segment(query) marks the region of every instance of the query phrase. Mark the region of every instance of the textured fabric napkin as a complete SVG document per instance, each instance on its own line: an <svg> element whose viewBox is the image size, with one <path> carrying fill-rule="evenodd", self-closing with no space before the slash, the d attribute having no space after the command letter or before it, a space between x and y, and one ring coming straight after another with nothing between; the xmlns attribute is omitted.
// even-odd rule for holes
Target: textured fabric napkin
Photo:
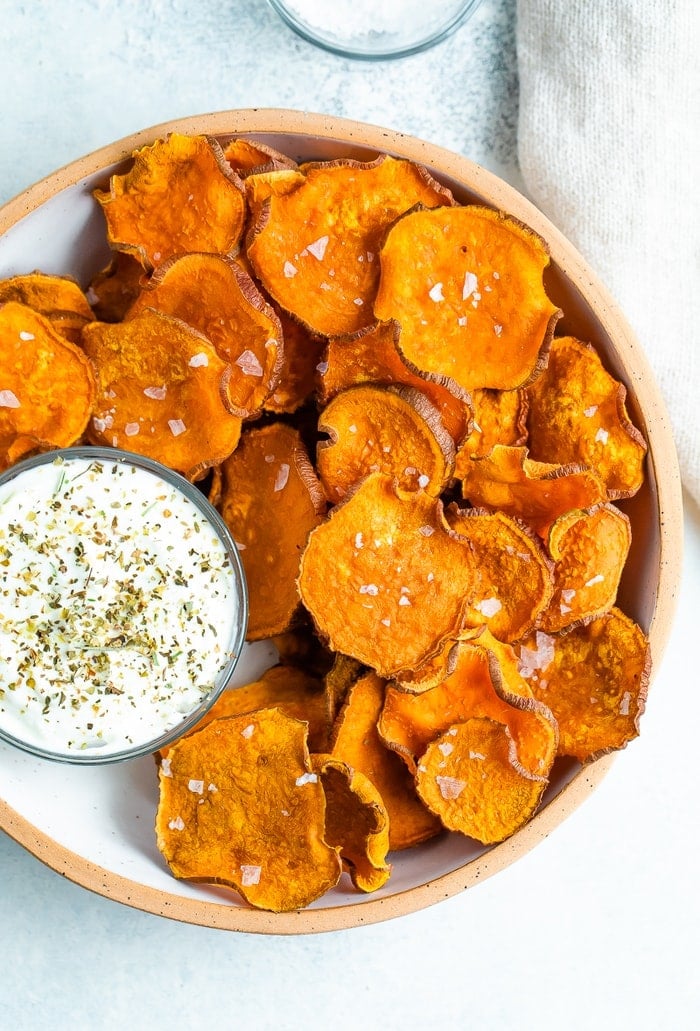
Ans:
<svg viewBox="0 0 700 1031"><path fill-rule="evenodd" d="M522 175L531 198L584 255L625 313L650 361L671 415L684 485L700 505L700 255L698 54L700 50L700 17L696 0L517 0L517 36L520 88L518 147Z"/></svg>

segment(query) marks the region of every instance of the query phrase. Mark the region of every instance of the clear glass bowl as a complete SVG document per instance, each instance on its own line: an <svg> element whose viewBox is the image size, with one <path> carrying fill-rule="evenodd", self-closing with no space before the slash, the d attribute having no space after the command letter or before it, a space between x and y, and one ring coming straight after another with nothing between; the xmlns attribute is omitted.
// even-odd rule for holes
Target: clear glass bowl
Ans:
<svg viewBox="0 0 700 1031"><path fill-rule="evenodd" d="M213 529L223 548L227 590L235 610L230 621L225 614L221 618L230 633L220 664L213 663L211 668L219 671L213 675L210 689L187 712L173 711L173 720L162 732L138 738L138 724L131 735L134 743L128 747L106 745L76 749L54 744L28 731L26 739L17 733L17 720L13 718L12 731L0 724L0 739L38 757L80 765L94 765L120 762L150 754L168 745L192 727L203 717L230 682L244 646L248 615L248 598L245 576L236 545L224 521L199 488L172 470L146 457L116 448L92 446L77 446L44 453L17 463L0 474L0 528L5 528L6 520L2 514L3 499L10 500L11 485L24 474L63 460L69 470L71 461L103 462L106 468L114 466L133 468L153 478L154 485L164 484L172 491L174 509L180 496L190 504L193 514ZM180 567L188 551L188 544L178 548L180 538L176 528L166 538L173 543ZM45 502L39 497L36 506L39 516L50 507L52 495L47 494ZM43 593L48 590L47 584L36 584ZM62 486L64 481L60 467L57 475ZM12 529L4 541L12 541ZM81 540L76 535L76 548L81 546ZM100 646L102 650L113 651L117 649ZM85 542L90 547L86 533Z"/></svg>
<svg viewBox="0 0 700 1031"><path fill-rule="evenodd" d="M480 0L367 0L267 0L273 9L303 38L329 51L347 57L369 60L391 59L418 53L440 42L459 27L480 6Z"/></svg>

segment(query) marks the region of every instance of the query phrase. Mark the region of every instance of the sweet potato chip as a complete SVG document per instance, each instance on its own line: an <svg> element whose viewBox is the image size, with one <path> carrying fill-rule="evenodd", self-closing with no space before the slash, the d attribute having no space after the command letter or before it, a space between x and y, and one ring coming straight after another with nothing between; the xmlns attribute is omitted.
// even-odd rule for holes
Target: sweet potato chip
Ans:
<svg viewBox="0 0 700 1031"><path fill-rule="evenodd" d="M577 465L563 466L535 461L529 458L527 448L495 445L487 455L471 459L463 478L463 494L473 505L501 511L522 520L543 536L555 518L572 509L590 507L604 500L606 495L605 485L593 470Z"/></svg>
<svg viewBox="0 0 700 1031"><path fill-rule="evenodd" d="M386 860L389 844L389 823L387 811L380 794L368 778L345 763L327 754L311 755L312 768L320 776L326 799L325 839L330 846L339 849L344 868L349 872L353 885L361 891L372 892L383 886L390 876L391 866Z"/></svg>
<svg viewBox="0 0 700 1031"><path fill-rule="evenodd" d="M554 637L539 631L524 640L518 650L522 675L527 678L535 696L551 709L558 722L560 735L559 754L575 757L582 762L590 761L605 753L622 748L639 733L639 722L645 708L650 666L649 642L641 629L616 607L606 614L582 626L574 627L570 632Z"/></svg>
<svg viewBox="0 0 700 1031"><path fill-rule="evenodd" d="M299 606L299 596L296 584L301 554L309 532L321 522L325 508L325 499L297 430L283 423L275 423L246 431L237 450L222 466L222 497L218 507L240 549L249 592L248 640L258 640L279 634L288 628Z"/></svg>
<svg viewBox="0 0 700 1031"><path fill-rule="evenodd" d="M419 202L429 207L453 203L451 192L433 179L423 167L383 155L365 164L352 159L304 165L305 181L297 188L281 196L271 195L260 211L248 239L247 253L267 293L313 332L328 336L352 333L373 322L372 306L378 282L378 251L384 230L395 218Z"/></svg>
<svg viewBox="0 0 700 1031"><path fill-rule="evenodd" d="M342 869L338 852L324 841L326 799L318 775L311 769L304 724L273 708L213 721L197 733L184 737L171 748L168 764L159 768L160 798L156 820L157 844L175 877L196 882L223 885L235 889L251 906L279 913L304 907L337 883Z"/></svg>
<svg viewBox="0 0 700 1031"><path fill-rule="evenodd" d="M271 196L281 196L293 191L305 181L305 176L297 169L277 169L260 171L248 175L245 180L245 189L251 215L254 219L259 212L262 203Z"/></svg>
<svg viewBox="0 0 700 1031"><path fill-rule="evenodd" d="M0 305L10 301L15 301L32 308L52 321L56 330L61 332L61 321L74 321L79 327L94 319L93 312L84 293L76 281L69 277L34 272L29 274L15 276L0 281Z"/></svg>
<svg viewBox="0 0 700 1031"><path fill-rule="evenodd" d="M29 307L16 301L8 301L0 306L0 469L4 469L34 450L69 446L77 441L85 430L95 402L96 386L92 365L81 350L57 332L49 320Z"/></svg>
<svg viewBox="0 0 700 1031"><path fill-rule="evenodd" d="M171 260L160 266L126 315L128 320L148 308L177 317L203 334L214 346L219 357L231 366L227 387L230 411L243 418L257 415L270 394L278 384L283 360L282 328L275 312L266 302L245 269L233 259L220 255L192 253Z"/></svg>
<svg viewBox="0 0 700 1031"><path fill-rule="evenodd" d="M208 340L178 319L147 309L128 322L113 324L95 322L87 326L83 335L83 348L98 369L98 396L88 435L92 443L122 447L162 462L193 480L209 467L222 461L234 450L240 437L241 421L227 409L225 402L228 369Z"/></svg>
<svg viewBox="0 0 700 1031"><path fill-rule="evenodd" d="M264 404L265 410L280 413L294 413L311 398L315 388L317 367L322 358L326 340L312 335L303 327L280 310L276 310L282 326L284 344L282 365L277 385Z"/></svg>
<svg viewBox="0 0 700 1031"><path fill-rule="evenodd" d="M562 337L553 342L547 369L528 389L530 405L528 421L530 455L533 459L545 462L566 464L573 463L584 464L594 468L606 485L608 499L628 497L636 493L643 481L643 465L647 449L642 434L631 424L626 408L626 388L606 371L595 349L590 345L569 337Z"/></svg>
<svg viewBox="0 0 700 1031"><path fill-rule="evenodd" d="M552 712L534 698L532 690L518 672L516 654L507 646L501 645L486 631L458 641L453 648L450 671L442 683L418 695L404 692L389 684L386 690L384 706L378 724L379 735L386 745L399 753L413 773L429 744L451 727L475 717L489 718L506 725L512 738L511 761L525 775L540 778L548 776L557 751L557 728ZM449 749L443 748L444 755L449 754Z"/></svg>
<svg viewBox="0 0 700 1031"><path fill-rule="evenodd" d="M429 745L420 762L416 779L418 793L428 807L439 817L446 828L460 832L484 844L494 844L509 837L529 820L539 804L546 785L546 779L528 775L512 762L513 740L507 725L487 718L473 718L453 727Z"/></svg>
<svg viewBox="0 0 700 1031"><path fill-rule="evenodd" d="M92 280L87 292L87 297L93 309L95 318L103 322L120 322L139 294L146 278L142 265L134 255L126 252L117 251L107 267L99 272Z"/></svg>
<svg viewBox="0 0 700 1031"><path fill-rule="evenodd" d="M504 641L513 641L530 631L551 601L553 589L551 564L541 543L532 530L503 512L490 513L480 509L461 509L454 503L447 507L445 514L451 528L471 542L474 550L481 580L481 590L467 610L465 622L469 626L487 625L494 636Z"/></svg>
<svg viewBox="0 0 700 1031"><path fill-rule="evenodd" d="M468 436L472 423L472 415L470 395L449 378L428 373L420 373L402 358L399 346L399 325L393 321L373 325L348 336L331 338L328 343L325 359L319 363L319 395L322 402L327 403L341 391L362 383L374 383L382 385L402 385L421 390L438 410L443 424L457 446Z"/></svg>
<svg viewBox="0 0 700 1031"><path fill-rule="evenodd" d="M235 249L243 232L246 210L243 184L225 159L219 143L213 138L172 133L165 139L161 139L134 152L132 166L127 173L110 177L109 189L93 191L106 217L109 244L114 248L136 254L147 271L178 254L193 252L227 253Z"/></svg>
<svg viewBox="0 0 700 1031"><path fill-rule="evenodd" d="M242 686L230 687L223 692L208 712L189 733L196 733L213 720L246 713L265 708L275 708L289 716L308 724L308 745L313 752L324 751L328 746L331 724L327 709L326 698L321 680L299 668L291 665L280 664L267 669L258 680ZM160 755L161 760L167 756L173 746L161 750Z"/></svg>
<svg viewBox="0 0 700 1031"><path fill-rule="evenodd" d="M517 447L522 446L527 442L526 418L528 409L527 394L525 390L500 391L483 389L474 389L470 394L474 414L471 433L457 452L455 466L455 477L462 480L468 473L471 456L485 456L495 444Z"/></svg>
<svg viewBox="0 0 700 1031"><path fill-rule="evenodd" d="M337 651L354 657L389 678L421 665L438 652L444 640L460 629L465 611L479 582L470 545L451 530L443 517L441 502L420 491L411 494L394 487L390 479L379 473L371 474L346 501L334 508L326 522L312 532L302 559L299 580L300 596L323 638Z"/></svg>
<svg viewBox="0 0 700 1031"><path fill-rule="evenodd" d="M614 605L620 578L631 545L631 532L628 517L609 503L586 510L574 510L559 517L550 528L547 540L548 549L554 561L554 593L550 604L538 621L538 627L547 632L556 632L579 622L586 622L605 613Z"/></svg>
<svg viewBox="0 0 700 1031"><path fill-rule="evenodd" d="M324 682L327 710L331 723L333 723L352 685L366 671L362 664L349 656L345 656L340 653L335 653L333 665L325 675Z"/></svg>
<svg viewBox="0 0 700 1031"><path fill-rule="evenodd" d="M531 230L504 213L475 205L412 211L396 221L387 234L381 249L381 276L373 310L378 320L396 319L401 327L401 351L419 369L451 377L466 390L474 388L514 389L530 381L544 365L554 327L562 313L545 294L541 276L550 259L544 241Z"/></svg>
<svg viewBox="0 0 700 1031"><path fill-rule="evenodd" d="M278 169L296 169L296 163L290 158L268 145L240 137L230 140L226 145L223 152L226 160L239 175L246 176L259 169L264 168L269 170Z"/></svg>
<svg viewBox="0 0 700 1031"><path fill-rule="evenodd" d="M409 387L382 387L367 383L340 392L328 405L319 416L318 429L330 438L319 443L317 450L317 469L329 501L336 503L371 472L379 471L393 478L403 490L410 491L420 488L433 497L440 494L450 478L453 469L455 449L452 439L443 426L439 412L421 392Z"/></svg>
<svg viewBox="0 0 700 1031"><path fill-rule="evenodd" d="M366 776L378 791L389 816L390 849L397 850L411 847L436 835L441 828L439 820L427 810L417 797L411 775L399 757L384 746L378 735L377 723L384 701L384 681L372 673L367 673L353 684L334 727L331 754Z"/></svg>

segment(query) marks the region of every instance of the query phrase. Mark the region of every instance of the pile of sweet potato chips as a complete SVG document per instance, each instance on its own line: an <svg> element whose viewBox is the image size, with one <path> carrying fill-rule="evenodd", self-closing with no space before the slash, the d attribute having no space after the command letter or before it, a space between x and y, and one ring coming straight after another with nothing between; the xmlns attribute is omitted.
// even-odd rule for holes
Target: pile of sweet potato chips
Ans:
<svg viewBox="0 0 700 1031"><path fill-rule="evenodd" d="M553 335L561 313L543 288L548 252L545 241L506 213L460 203L422 167L387 156L302 164L250 140L218 141L174 134L134 153L132 167L97 193L114 259L83 292L72 280L35 273L0 282L0 469L35 451L85 441L122 447L157 459L199 483L222 513L240 549L250 594L249 640L273 639L281 660L255 683L225 692L200 726L159 755L158 846L176 877L232 887L252 905L277 912L307 906L348 873L356 889L369 893L390 876L389 851L416 845L449 828L489 846L517 832L538 809L558 755L588 762L636 737L648 683L649 651L644 632L614 604L630 543L630 522L617 504L642 486L646 444L626 413L624 387L606 370L594 343Z"/></svg>

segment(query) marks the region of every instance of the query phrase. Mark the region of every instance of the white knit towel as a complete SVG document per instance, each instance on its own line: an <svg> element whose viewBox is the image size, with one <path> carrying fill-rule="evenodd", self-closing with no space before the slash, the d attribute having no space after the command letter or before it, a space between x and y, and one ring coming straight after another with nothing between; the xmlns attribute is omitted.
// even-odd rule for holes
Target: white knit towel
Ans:
<svg viewBox="0 0 700 1031"><path fill-rule="evenodd" d="M698 71L700 56L700 8L695 0L518 0L517 38L520 84L519 159L523 178L531 198L584 255L621 306L649 359L670 412L685 487L700 505L700 193Z"/></svg>

